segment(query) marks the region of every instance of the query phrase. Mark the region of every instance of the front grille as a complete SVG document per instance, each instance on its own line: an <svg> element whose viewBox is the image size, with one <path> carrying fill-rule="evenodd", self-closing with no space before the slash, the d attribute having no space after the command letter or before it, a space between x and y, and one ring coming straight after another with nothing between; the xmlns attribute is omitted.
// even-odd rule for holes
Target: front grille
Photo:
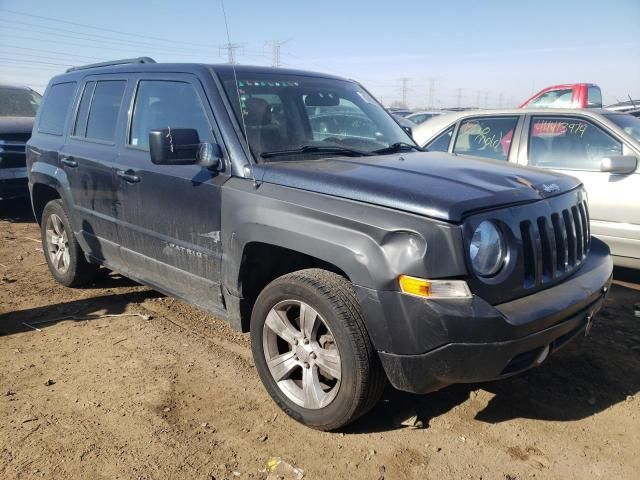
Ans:
<svg viewBox="0 0 640 480"><path fill-rule="evenodd" d="M26 138L20 139L10 139L5 138L8 134L4 134L2 139L0 139L0 169L9 168L16 168L25 167L26 164L25 159L25 154L26 142L30 136L29 134L21 134L21 136Z"/></svg>
<svg viewBox="0 0 640 480"><path fill-rule="evenodd" d="M520 222L520 230L523 248L524 288L538 287L577 268L586 257L590 248L590 233L588 209L586 201L581 199L577 204L548 215L538 217L534 220L527 220Z"/></svg>

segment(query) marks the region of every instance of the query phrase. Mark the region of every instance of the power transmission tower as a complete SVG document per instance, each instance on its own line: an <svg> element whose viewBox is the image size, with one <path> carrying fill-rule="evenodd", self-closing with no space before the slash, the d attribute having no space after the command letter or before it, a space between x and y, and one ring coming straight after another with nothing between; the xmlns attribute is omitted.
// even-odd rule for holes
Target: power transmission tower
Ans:
<svg viewBox="0 0 640 480"><path fill-rule="evenodd" d="M498 108L502 108L503 102L503 93L500 93L498 99Z"/></svg>
<svg viewBox="0 0 640 480"><path fill-rule="evenodd" d="M411 78L404 77L399 79L399 80L402 84L401 88L402 102L403 105L406 109L407 105L407 94L409 89L408 87L408 83L410 79Z"/></svg>
<svg viewBox="0 0 640 480"><path fill-rule="evenodd" d="M434 98L435 86L436 78L431 78L430 76L429 81L428 96L428 104L427 108L430 109L434 109L435 107L434 102Z"/></svg>
<svg viewBox="0 0 640 480"><path fill-rule="evenodd" d="M461 106L461 101L463 88L457 88L456 91L456 102L457 108L460 108Z"/></svg>
<svg viewBox="0 0 640 480"><path fill-rule="evenodd" d="M281 47L288 43L291 40L279 41L274 40L266 43L271 46L272 50L272 67L282 67L281 60Z"/></svg>
<svg viewBox="0 0 640 480"><path fill-rule="evenodd" d="M484 107L485 109L488 108L488 99L489 93L490 92L486 91L484 93Z"/></svg>
<svg viewBox="0 0 640 480"><path fill-rule="evenodd" d="M218 50L223 50L227 51L228 61L227 63L232 64L236 64L236 50L243 48L243 44L233 43L227 43L220 46Z"/></svg>
<svg viewBox="0 0 640 480"><path fill-rule="evenodd" d="M480 98L482 93L479 89L476 93L476 107L479 108L480 108Z"/></svg>

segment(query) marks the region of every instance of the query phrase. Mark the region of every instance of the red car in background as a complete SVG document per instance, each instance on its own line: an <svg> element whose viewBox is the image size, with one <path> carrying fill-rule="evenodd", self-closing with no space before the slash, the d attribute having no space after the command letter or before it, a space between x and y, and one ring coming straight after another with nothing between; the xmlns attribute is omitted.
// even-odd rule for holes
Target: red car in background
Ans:
<svg viewBox="0 0 640 480"><path fill-rule="evenodd" d="M575 84L569 84L557 85L545 88L524 102L519 108L602 108L602 96L600 87L594 84L584 83L577 83Z"/></svg>

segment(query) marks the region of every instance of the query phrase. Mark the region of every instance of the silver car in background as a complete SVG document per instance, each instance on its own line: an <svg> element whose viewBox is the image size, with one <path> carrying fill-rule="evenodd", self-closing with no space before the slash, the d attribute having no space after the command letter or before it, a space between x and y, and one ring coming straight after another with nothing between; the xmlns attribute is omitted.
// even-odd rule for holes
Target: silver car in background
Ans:
<svg viewBox="0 0 640 480"><path fill-rule="evenodd" d="M433 118L413 129L413 136L417 143L430 151L447 151L455 154L485 158L497 161L506 161L535 167L552 169L579 178L586 187L589 200L592 233L609 244L615 265L640 269L640 119L630 115L603 109L566 110L562 109L512 109L508 110L477 110L452 113Z"/></svg>

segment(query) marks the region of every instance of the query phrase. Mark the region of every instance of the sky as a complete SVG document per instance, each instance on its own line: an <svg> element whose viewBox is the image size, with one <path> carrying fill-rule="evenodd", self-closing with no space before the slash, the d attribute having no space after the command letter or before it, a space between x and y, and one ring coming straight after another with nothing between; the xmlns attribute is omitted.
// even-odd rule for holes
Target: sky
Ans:
<svg viewBox="0 0 640 480"><path fill-rule="evenodd" d="M221 46L230 43L239 45L235 52L237 64L272 65L273 42L281 43L281 66L337 74L358 80L386 105L403 100L403 78L407 103L413 108L458 106L501 107L516 106L544 86L562 83L586 82L600 84L605 104L640 96L640 0L547 0L525 1L512 0L402 1L355 1L225 0L229 38L226 31L221 0L92 1L84 0L0 0L0 83L26 84L42 92L50 78L70 66L118 58L149 56L157 61L226 63L229 55Z"/></svg>

